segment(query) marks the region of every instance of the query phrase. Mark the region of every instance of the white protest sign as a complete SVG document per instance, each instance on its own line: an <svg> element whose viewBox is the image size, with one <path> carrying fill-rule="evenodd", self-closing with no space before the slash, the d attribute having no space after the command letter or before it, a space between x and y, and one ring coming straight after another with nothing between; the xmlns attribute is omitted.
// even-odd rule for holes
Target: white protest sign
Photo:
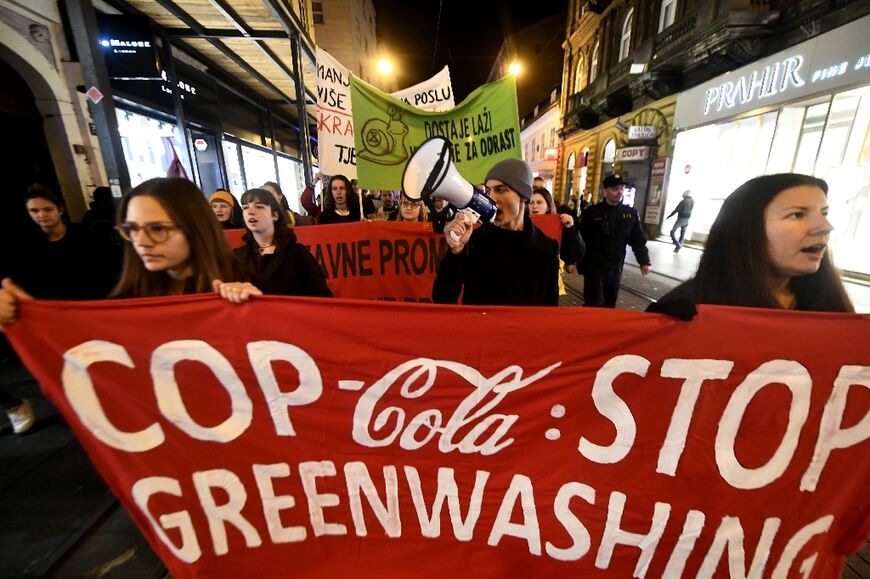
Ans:
<svg viewBox="0 0 870 579"><path fill-rule="evenodd" d="M316 52L317 64L318 120L318 143L320 170L327 175L343 174L350 179L356 178L356 170L350 89L350 71L327 52L318 47ZM438 112L454 108L454 101L448 66L446 66L430 79L392 94L407 103L422 110Z"/></svg>

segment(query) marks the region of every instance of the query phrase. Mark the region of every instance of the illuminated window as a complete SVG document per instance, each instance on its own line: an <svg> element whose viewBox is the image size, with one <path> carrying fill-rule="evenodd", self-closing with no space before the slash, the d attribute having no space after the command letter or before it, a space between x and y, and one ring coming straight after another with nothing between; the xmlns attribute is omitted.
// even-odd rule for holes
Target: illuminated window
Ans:
<svg viewBox="0 0 870 579"><path fill-rule="evenodd" d="M660 32L671 25L672 25L675 19L677 0L662 0L661 7L658 31Z"/></svg>
<svg viewBox="0 0 870 579"><path fill-rule="evenodd" d="M566 175L566 179L565 190L566 198L570 198L573 193L574 179L574 171L576 160L575 153L572 152L568 157Z"/></svg>
<svg viewBox="0 0 870 579"><path fill-rule="evenodd" d="M582 81L583 75L583 71L584 59L582 55L578 53L577 59L577 63L575 68L574 85L574 92L580 92L583 87Z"/></svg>
<svg viewBox="0 0 870 579"><path fill-rule="evenodd" d="M591 83L597 78L597 74L599 57L599 43L597 40L592 51L591 62L589 76L589 82Z"/></svg>
<svg viewBox="0 0 870 579"><path fill-rule="evenodd" d="M618 61L621 61L628 56L631 43L631 34L633 15L633 8L628 11L628 12L624 20L619 48L619 52Z"/></svg>

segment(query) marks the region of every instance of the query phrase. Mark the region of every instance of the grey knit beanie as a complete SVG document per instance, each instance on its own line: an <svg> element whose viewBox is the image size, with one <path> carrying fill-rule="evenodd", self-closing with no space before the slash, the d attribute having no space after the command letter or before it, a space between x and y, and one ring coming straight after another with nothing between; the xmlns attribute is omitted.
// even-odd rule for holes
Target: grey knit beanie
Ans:
<svg viewBox="0 0 870 579"><path fill-rule="evenodd" d="M506 159L495 164L489 171L486 176L485 180L495 179L500 181L511 188L527 201L531 200L533 187L532 184L533 178L531 169L527 163L519 159Z"/></svg>

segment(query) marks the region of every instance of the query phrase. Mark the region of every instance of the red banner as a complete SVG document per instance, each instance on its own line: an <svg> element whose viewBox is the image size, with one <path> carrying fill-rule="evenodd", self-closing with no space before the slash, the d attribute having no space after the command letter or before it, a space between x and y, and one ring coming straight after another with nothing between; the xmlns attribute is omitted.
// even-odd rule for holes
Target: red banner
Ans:
<svg viewBox="0 0 870 579"><path fill-rule="evenodd" d="M299 242L308 247L325 273L327 282L335 297L394 301L431 302L431 291L440 260L447 248L444 234L434 233L431 223L412 223L376 221L345 224L298 227L294 229ZM562 226L558 215L538 215L533 217L534 222L544 233L557 240L561 240ZM239 247L245 230L225 230L225 236L232 247Z"/></svg>
<svg viewBox="0 0 870 579"><path fill-rule="evenodd" d="M17 351L75 431L96 466L176 579L195 576L450 577L679 577L839 577L841 562L870 533L870 316L704 307L692 323L636 312L589 309L491 308L271 297L236 306L209 295L105 302L26 302L8 333Z"/></svg>

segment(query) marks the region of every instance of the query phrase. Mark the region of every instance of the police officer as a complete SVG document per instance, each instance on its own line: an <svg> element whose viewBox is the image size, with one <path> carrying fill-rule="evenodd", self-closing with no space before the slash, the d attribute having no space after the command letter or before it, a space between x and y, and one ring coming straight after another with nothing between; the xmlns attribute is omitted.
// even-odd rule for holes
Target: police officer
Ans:
<svg viewBox="0 0 870 579"><path fill-rule="evenodd" d="M582 263L584 282L584 296L585 306L614 308L620 284L626 251L626 245L630 245L641 268L641 273L646 276L651 270L645 234L642 230L637 212L634 208L622 204L624 183L620 175L614 174L603 179L604 199L598 203L587 208L581 216L580 231L586 245L586 253Z"/></svg>

